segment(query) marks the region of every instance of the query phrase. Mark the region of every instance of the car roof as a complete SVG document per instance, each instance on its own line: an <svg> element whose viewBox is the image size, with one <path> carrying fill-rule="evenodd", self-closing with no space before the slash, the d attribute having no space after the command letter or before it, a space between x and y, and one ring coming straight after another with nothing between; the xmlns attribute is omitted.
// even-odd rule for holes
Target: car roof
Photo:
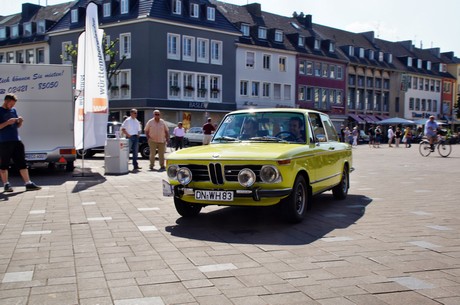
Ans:
<svg viewBox="0 0 460 305"><path fill-rule="evenodd" d="M324 113L314 110L302 108L260 108L256 109L251 109L237 110L229 113L229 114L248 113L256 113L275 112L288 112L304 114L311 113L319 113L324 114Z"/></svg>

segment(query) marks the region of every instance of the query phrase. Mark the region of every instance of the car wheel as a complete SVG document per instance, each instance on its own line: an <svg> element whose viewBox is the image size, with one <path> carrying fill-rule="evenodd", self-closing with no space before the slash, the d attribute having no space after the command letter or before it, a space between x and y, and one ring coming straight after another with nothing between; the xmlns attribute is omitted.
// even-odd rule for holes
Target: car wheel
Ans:
<svg viewBox="0 0 460 305"><path fill-rule="evenodd" d="M94 156L95 152L90 149L85 149L87 150L77 150L77 157L82 158L83 155L84 157L85 158L89 158L93 156Z"/></svg>
<svg viewBox="0 0 460 305"><path fill-rule="evenodd" d="M309 193L307 188L307 184L304 177L300 175L298 175L294 183L294 186L290 195L282 201L282 211L285 218L288 222L294 223L298 223L302 221L307 209L308 202L309 198Z"/></svg>
<svg viewBox="0 0 460 305"><path fill-rule="evenodd" d="M180 199L181 198L174 197L174 201L175 207L177 211L181 216L186 217L192 217L197 216L200 212L203 206L199 205L191 204L187 203Z"/></svg>
<svg viewBox="0 0 460 305"><path fill-rule="evenodd" d="M347 168L348 167L344 167L340 183L337 185L332 189L333 197L338 200L342 200L346 198L348 193L349 185L349 174Z"/></svg>
<svg viewBox="0 0 460 305"><path fill-rule="evenodd" d="M74 168L75 170L74 162L72 161L68 161L65 166L66 171L69 172L73 172Z"/></svg>
<svg viewBox="0 0 460 305"><path fill-rule="evenodd" d="M141 155L143 159L149 159L150 151L149 145L148 144L145 144L141 145L141 146L139 150Z"/></svg>

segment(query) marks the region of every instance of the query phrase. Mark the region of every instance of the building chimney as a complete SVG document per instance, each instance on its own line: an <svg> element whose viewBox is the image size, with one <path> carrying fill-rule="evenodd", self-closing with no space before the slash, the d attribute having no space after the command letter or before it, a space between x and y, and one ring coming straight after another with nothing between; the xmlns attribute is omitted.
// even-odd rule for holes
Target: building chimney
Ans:
<svg viewBox="0 0 460 305"><path fill-rule="evenodd" d="M252 15L257 17L261 17L262 15L261 8L261 4L259 3L251 3L243 6L247 8L245 9Z"/></svg>
<svg viewBox="0 0 460 305"><path fill-rule="evenodd" d="M22 14L21 12L22 21L29 21L37 12L41 7L42 6L30 3L23 3L22 6Z"/></svg>

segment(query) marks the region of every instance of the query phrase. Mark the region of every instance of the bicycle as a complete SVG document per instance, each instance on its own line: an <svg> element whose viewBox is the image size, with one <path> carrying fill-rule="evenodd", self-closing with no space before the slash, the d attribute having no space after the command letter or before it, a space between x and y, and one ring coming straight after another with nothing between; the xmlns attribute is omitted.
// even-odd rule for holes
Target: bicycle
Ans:
<svg viewBox="0 0 460 305"><path fill-rule="evenodd" d="M437 149L440 156L444 157L448 157L451 153L452 149L450 142L446 140L445 136L438 135L437 141L433 144L433 150L428 140L425 138L421 140L419 147L419 151L422 156L427 157L432 153L430 152L434 152L435 148Z"/></svg>

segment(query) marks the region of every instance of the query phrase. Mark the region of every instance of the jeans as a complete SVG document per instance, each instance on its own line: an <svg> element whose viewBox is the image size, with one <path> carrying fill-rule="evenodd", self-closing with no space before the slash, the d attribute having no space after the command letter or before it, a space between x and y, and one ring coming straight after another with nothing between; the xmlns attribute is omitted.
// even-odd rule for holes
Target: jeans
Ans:
<svg viewBox="0 0 460 305"><path fill-rule="evenodd" d="M134 168L137 168L138 166L138 159L139 141L139 137L136 135L134 135L129 137L129 146L130 150L132 153L132 161Z"/></svg>

